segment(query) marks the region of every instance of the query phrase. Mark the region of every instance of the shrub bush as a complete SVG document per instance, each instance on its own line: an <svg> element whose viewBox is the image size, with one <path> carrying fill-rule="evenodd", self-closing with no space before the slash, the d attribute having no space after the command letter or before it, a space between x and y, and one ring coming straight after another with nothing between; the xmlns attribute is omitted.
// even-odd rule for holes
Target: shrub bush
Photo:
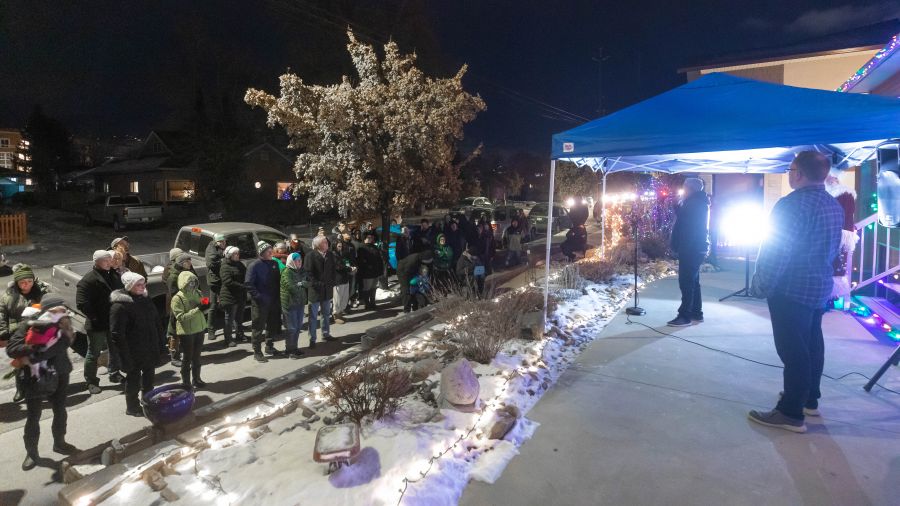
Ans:
<svg viewBox="0 0 900 506"><path fill-rule="evenodd" d="M398 367L396 362L391 360L376 360L367 355L357 362L330 369L325 373L322 391L324 397L336 410L339 416L348 418L360 425L368 416L378 420L394 413L400 405L401 397L409 391L411 384L409 374L406 370Z"/></svg>

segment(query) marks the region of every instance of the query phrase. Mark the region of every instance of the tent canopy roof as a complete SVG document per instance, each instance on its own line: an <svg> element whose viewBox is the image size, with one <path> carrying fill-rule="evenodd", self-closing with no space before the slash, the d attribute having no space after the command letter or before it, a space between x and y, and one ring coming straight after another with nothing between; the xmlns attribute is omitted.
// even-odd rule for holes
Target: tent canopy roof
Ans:
<svg viewBox="0 0 900 506"><path fill-rule="evenodd" d="M881 96L849 94L772 84L719 73L713 73L615 113L552 136L552 159L567 160L611 172L626 170L651 170L669 172L780 172L786 170L796 151L814 149L835 155L837 165L856 162L868 157L880 141L900 136L900 100Z"/></svg>

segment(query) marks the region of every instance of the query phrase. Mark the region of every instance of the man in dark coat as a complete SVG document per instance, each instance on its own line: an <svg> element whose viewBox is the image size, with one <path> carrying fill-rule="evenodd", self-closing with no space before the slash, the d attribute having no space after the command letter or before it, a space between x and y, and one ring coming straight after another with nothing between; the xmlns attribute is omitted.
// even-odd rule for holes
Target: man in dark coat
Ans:
<svg viewBox="0 0 900 506"><path fill-rule="evenodd" d="M676 318L668 322L668 326L679 327L703 322L701 291L699 279L700 268L709 252L709 199L703 188L703 181L698 178L688 178L683 182L684 198L676 212L676 218L671 237L671 246L678 259L678 269L679 287L681 291L681 304Z"/></svg>
<svg viewBox="0 0 900 506"><path fill-rule="evenodd" d="M485 276L483 264L478 254L478 248L474 245L470 245L464 253L460 257L455 267L455 275L459 282L465 287L468 297L475 298L480 298L484 287Z"/></svg>
<svg viewBox="0 0 900 506"><path fill-rule="evenodd" d="M97 360L102 350L108 347L109 334L110 298L112 291L123 287L119 276L111 270L112 254L109 250L98 250L93 253L94 268L83 276L77 284L76 297L76 307L86 317L85 328L88 338L88 349L84 363L84 376L89 392L93 395L101 392L97 375ZM110 352L109 361L110 381L123 379L119 373L120 361L118 354Z"/></svg>
<svg viewBox="0 0 900 506"><path fill-rule="evenodd" d="M375 235L370 233L366 235L364 244L357 251L358 274L361 284L361 301L367 310L376 310L375 297L378 278L383 271L383 261L380 250L375 245Z"/></svg>
<svg viewBox="0 0 900 506"><path fill-rule="evenodd" d="M423 264L431 265L435 254L431 251L423 251L423 252L411 254L398 263L397 274L398 282L401 292L401 298L403 305L403 311L407 312L411 311L413 301L409 289L411 279L418 274L420 266Z"/></svg>
<svg viewBox="0 0 900 506"><path fill-rule="evenodd" d="M273 356L282 356L284 353L274 347L274 338L281 330L280 289L280 271L278 265L273 259L273 247L265 241L259 241L257 245L258 258L248 266L245 283L251 302L252 336L252 344L254 351L254 357L257 362L264 363L268 361L262 352L263 333L265 332L266 354Z"/></svg>
<svg viewBox="0 0 900 506"><path fill-rule="evenodd" d="M408 227L404 226L401 230L401 235L396 239L395 255L398 262L413 252L414 248L413 240L411 236Z"/></svg>
<svg viewBox="0 0 900 506"><path fill-rule="evenodd" d="M137 273L127 272L122 277L124 288L113 291L110 297L111 304L110 319L110 336L121 356L123 370L126 374L126 414L130 416L143 416L137 392L144 396L153 389L155 378L155 368L159 365L159 352L164 335L157 309L147 295L145 279Z"/></svg>
<svg viewBox="0 0 900 506"><path fill-rule="evenodd" d="M209 298L210 302L208 316L208 340L215 340L216 323L220 320L221 306L220 301L221 283L220 270L224 256L224 251L226 247L226 239L224 234L217 233L207 247L205 251L205 261L207 268L207 282L209 290Z"/></svg>
<svg viewBox="0 0 900 506"><path fill-rule="evenodd" d="M338 260L333 252L329 248L327 239L323 234L314 238L312 244L313 250L306 260L305 264L309 274L309 289L310 317L309 324L310 348L314 348L317 337L318 316L321 311L323 338L327 341L337 340L330 335L330 315L336 277L336 269Z"/></svg>
<svg viewBox="0 0 900 506"><path fill-rule="evenodd" d="M15 359L27 359L31 364L44 363L40 375L49 374L50 370L55 371L56 379L56 387L53 392L43 392L33 376L30 367L26 366L16 373L22 377L23 392L26 398L27 416L24 431L24 442L26 450L26 457L22 464L22 469L27 471L35 467L39 459L38 445L40 434L40 421L44 398L50 401L53 410L52 433L54 440L53 451L63 454L72 454L78 449L64 440L67 429L67 414L66 409L67 391L72 365L68 356L68 348L74 339L74 332L62 298L51 293L43 298L41 313L37 318L27 320L20 325L10 340L6 350L9 357ZM29 331L40 332L56 332L55 340L45 345L32 345L25 341Z"/></svg>

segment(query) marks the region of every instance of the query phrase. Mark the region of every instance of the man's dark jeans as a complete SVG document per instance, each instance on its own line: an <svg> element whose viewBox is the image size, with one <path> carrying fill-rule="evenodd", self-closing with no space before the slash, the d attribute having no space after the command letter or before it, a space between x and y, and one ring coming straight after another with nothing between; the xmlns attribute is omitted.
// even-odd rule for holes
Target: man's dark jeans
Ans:
<svg viewBox="0 0 900 506"><path fill-rule="evenodd" d="M67 430L67 413L66 409L67 391L69 380L69 374L59 376L58 390L45 398L51 403L53 414L51 429L55 442L63 441ZM40 432L40 422L44 399L40 397L26 398L27 415L24 430L24 442L26 450L29 455L37 455Z"/></svg>
<svg viewBox="0 0 900 506"><path fill-rule="evenodd" d="M820 390L820 382L824 364L824 343L821 325L824 309L807 307L779 295L775 295L767 298L772 324L776 350L784 366L783 378L784 384L784 394L776 407L783 415L803 420L803 407L816 408L821 395Z"/></svg>
<svg viewBox="0 0 900 506"><path fill-rule="evenodd" d="M252 344L254 351L260 351L264 340L267 347L273 347L275 336L281 332L281 312L280 305L262 304L253 299L251 303Z"/></svg>
<svg viewBox="0 0 900 506"><path fill-rule="evenodd" d="M703 318L701 291L699 279L700 268L706 256L705 253L695 253L693 254L679 254L678 278L679 286L681 293L681 304L678 310L679 315L686 318Z"/></svg>

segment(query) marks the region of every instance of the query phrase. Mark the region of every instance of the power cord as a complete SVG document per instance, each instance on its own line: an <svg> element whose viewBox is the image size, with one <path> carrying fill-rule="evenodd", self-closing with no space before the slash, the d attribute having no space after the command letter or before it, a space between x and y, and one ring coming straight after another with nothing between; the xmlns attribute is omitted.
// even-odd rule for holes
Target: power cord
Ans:
<svg viewBox="0 0 900 506"><path fill-rule="evenodd" d="M755 360L724 350L708 346L704 344L672 334L664 332L643 323L631 320L630 316L626 316L627 325L638 325L646 328L658 334L698 346L708 350L724 354L741 360L768 367L779 369L784 369L784 365L773 364ZM858 375L870 381L871 378L861 373L853 371L837 377L834 377L823 373L822 376L835 381L839 381L845 378L854 375ZM876 383L875 385L888 392L900 395L900 392Z"/></svg>

